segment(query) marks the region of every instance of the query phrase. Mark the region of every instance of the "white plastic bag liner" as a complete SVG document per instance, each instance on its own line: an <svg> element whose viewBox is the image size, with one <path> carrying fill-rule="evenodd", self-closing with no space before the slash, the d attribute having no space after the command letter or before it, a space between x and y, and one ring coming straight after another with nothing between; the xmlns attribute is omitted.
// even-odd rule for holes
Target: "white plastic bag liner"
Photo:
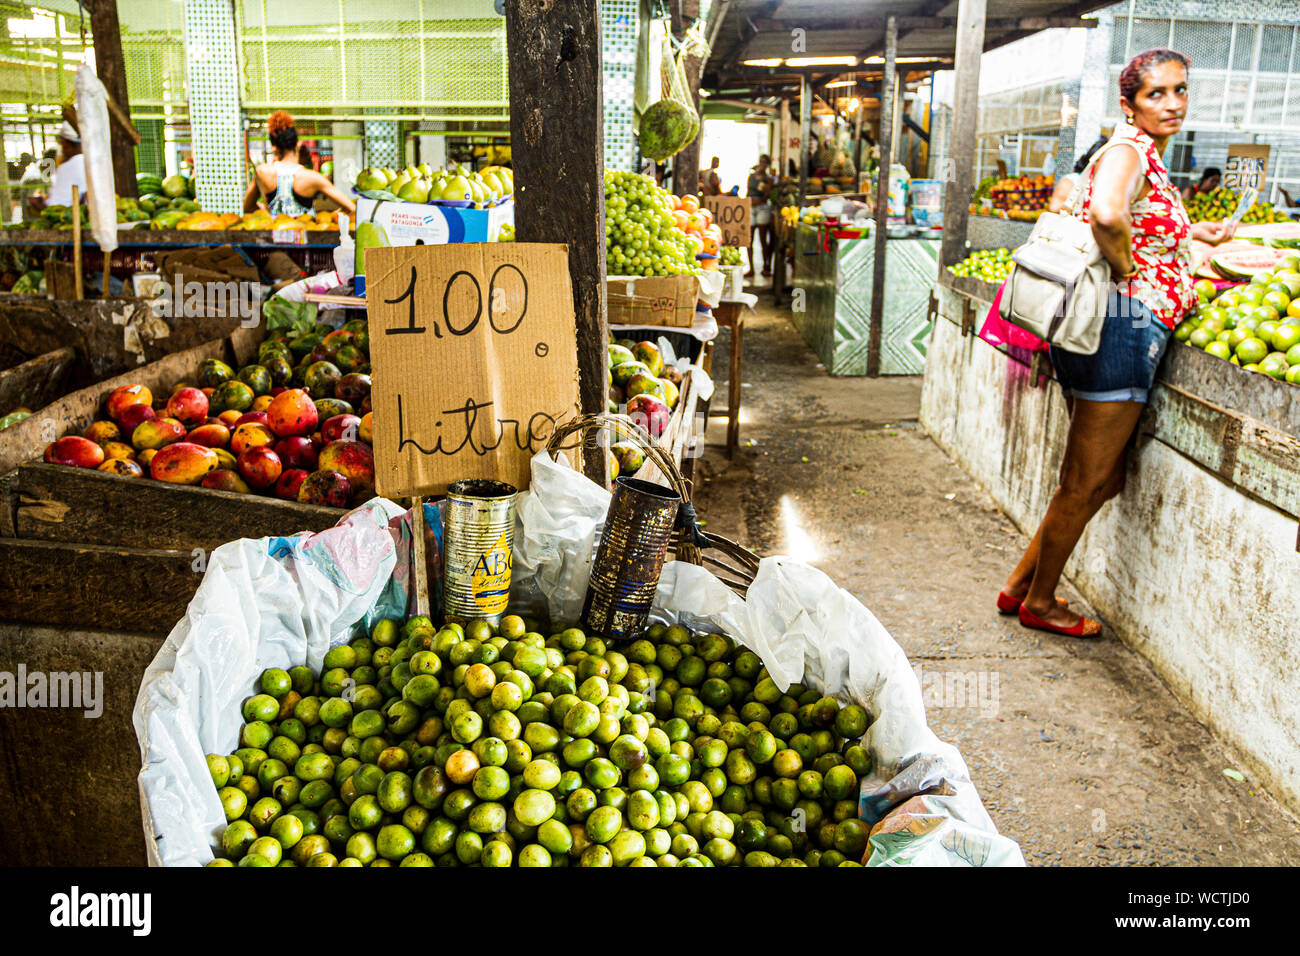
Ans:
<svg viewBox="0 0 1300 956"><path fill-rule="evenodd" d="M77 115L88 193L87 200L91 231L103 252L110 253L118 248L116 217L116 202L106 90L90 65L85 63L78 67L75 82L77 105Z"/></svg>
<svg viewBox="0 0 1300 956"><path fill-rule="evenodd" d="M356 624L387 602L393 615L405 612L405 599L393 600L393 583L407 580L397 568L400 549L388 522L404 512L390 501L377 499L349 514L337 526L319 534L232 542L215 549L207 560L207 571L184 619L175 626L144 675L132 716L144 764L139 780L147 849L152 865L199 865L212 859L212 845L225 827L225 816L207 770L206 753L232 753L241 723L240 707L257 675L267 668L306 665L318 671L328 648L352 639Z"/></svg>
<svg viewBox="0 0 1300 956"><path fill-rule="evenodd" d="M327 647L343 643L378 618L407 612L411 533L398 506L378 499L348 515L336 528L314 535L232 542L214 551L198 593L144 676L133 717L142 752L141 803L151 863L200 865L209 861L225 822L204 755L235 750L242 703L262 669L304 664L318 670ZM746 599L735 594L706 569L677 562L666 563L656 594L656 618L727 633L762 657L774 681L784 688L797 681L866 708L875 718L863 740L877 771L863 784L860 813L872 825L900 806L873 835L870 865L1024 865L1018 845L997 833L955 748L938 740L926 725L919 684L899 646L864 606L815 568L786 558L764 558ZM568 466L541 453L533 458L531 487L517 502L511 609L549 615L554 625L575 622L581 614L595 543L611 494ZM436 524L436 508L425 506L426 519Z"/></svg>

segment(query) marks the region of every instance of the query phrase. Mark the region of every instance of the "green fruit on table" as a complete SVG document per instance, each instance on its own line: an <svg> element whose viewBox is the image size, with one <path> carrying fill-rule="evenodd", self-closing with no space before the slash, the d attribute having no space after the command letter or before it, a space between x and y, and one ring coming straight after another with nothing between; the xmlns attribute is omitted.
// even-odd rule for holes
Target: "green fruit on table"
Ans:
<svg viewBox="0 0 1300 956"><path fill-rule="evenodd" d="M655 624L644 638L617 650L573 627L545 639L533 623L506 617L498 630L482 621L436 628L426 619L376 621L370 635L331 650L320 681L301 667L265 671L245 704L241 754L207 759L228 820L217 853L234 865L443 866L750 866L858 864L867 850L867 824L856 819L859 783L872 767L858 739L871 723L867 711L794 685L784 692L768 677L760 658L724 637ZM279 696L296 702L292 716L279 719Z"/></svg>

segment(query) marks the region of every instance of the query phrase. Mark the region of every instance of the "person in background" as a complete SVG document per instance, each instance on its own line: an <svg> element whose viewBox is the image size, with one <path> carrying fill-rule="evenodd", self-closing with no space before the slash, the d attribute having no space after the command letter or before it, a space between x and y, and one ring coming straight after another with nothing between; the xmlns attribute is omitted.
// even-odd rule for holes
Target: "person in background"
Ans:
<svg viewBox="0 0 1300 956"><path fill-rule="evenodd" d="M715 156L711 160L709 168L701 172L699 185L701 195L708 196L716 196L722 193L718 171L720 163L720 158Z"/></svg>
<svg viewBox="0 0 1300 956"><path fill-rule="evenodd" d="M296 216L311 213L315 197L322 193L351 215L355 215L355 203L331 182L319 173L305 168L297 161L298 136L291 116L283 111L275 111L267 121L268 135L276 157L275 162L259 164L249 185L244 202L244 212L253 212L263 201L272 215Z"/></svg>
<svg viewBox="0 0 1300 956"><path fill-rule="evenodd" d="M68 122L64 121L58 135L59 155L47 196L36 194L31 196L31 206L38 212L52 205L72 206L72 186L79 187L79 202L86 202L87 184L84 162L79 135Z"/></svg>
<svg viewBox="0 0 1300 956"><path fill-rule="evenodd" d="M748 177L747 194L751 202L751 221L761 252L762 276L771 276L771 258L774 239L773 224L773 207L771 194L775 181L770 171L771 157L767 154L762 154ZM752 242L750 256L750 268L745 277L754 276Z"/></svg>
<svg viewBox="0 0 1300 956"><path fill-rule="evenodd" d="M311 150L305 143L301 143L298 147L297 157L298 163L306 169L311 170L315 168Z"/></svg>
<svg viewBox="0 0 1300 956"><path fill-rule="evenodd" d="M1198 194L1206 194L1220 187L1221 179L1221 170L1216 167L1206 167L1203 171L1199 182L1194 186L1189 185L1183 188L1182 195L1185 200L1189 199Z"/></svg>
<svg viewBox="0 0 1300 956"><path fill-rule="evenodd" d="M1181 128L1189 107L1188 57L1171 49L1152 49L1136 55L1119 75L1120 101L1125 117L1086 174L1078 218L1087 223L1111 270L1111 284L1099 347L1094 355L1076 354L1052 347L1049 354L1070 412L1070 425L1056 490L1034 537L996 599L1000 613L1018 613L1021 626L1082 639L1101 635L1101 623L1074 613L1055 597L1061 575L1087 524L1105 502L1121 493L1126 475L1125 449L1138 423L1175 324L1199 301L1193 285L1191 239L1216 244L1231 238L1235 228L1222 222L1191 222L1160 155ZM1131 527L1128 533L1158 535L1155 527ZM1134 567L1114 573L1142 573Z"/></svg>
<svg viewBox="0 0 1300 956"><path fill-rule="evenodd" d="M1098 138L1077 160L1072 171L1059 179L1056 183L1049 201L1048 210L1053 213L1058 213L1063 209L1077 183L1081 180L1083 173L1094 155L1107 141L1107 137L1103 136Z"/></svg>

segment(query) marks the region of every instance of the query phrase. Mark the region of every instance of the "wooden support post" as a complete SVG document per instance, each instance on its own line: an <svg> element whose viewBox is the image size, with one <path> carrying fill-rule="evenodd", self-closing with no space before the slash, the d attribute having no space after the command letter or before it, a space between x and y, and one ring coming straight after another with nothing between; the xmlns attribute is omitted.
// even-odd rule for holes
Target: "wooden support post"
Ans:
<svg viewBox="0 0 1300 956"><path fill-rule="evenodd" d="M880 374L880 357L885 289L889 179L894 146L893 127L898 97L896 69L898 30L896 17L888 18L886 33L885 62L882 78L882 95L879 128L879 155L875 217L875 242L867 365L867 376L875 377Z"/></svg>
<svg viewBox="0 0 1300 956"><path fill-rule="evenodd" d="M103 256L101 298L107 299L111 297L110 289L111 267L112 253L108 251L104 251Z"/></svg>
<svg viewBox="0 0 1300 956"><path fill-rule="evenodd" d="M673 192L679 196L694 195L699 193L699 176L702 164L700 155L703 127L703 120L701 115L700 131L696 138L673 157ZM677 0L673 3L672 24L674 35L679 39L684 37L688 28L699 15L699 0ZM700 57L692 55L685 58L684 64L689 94L696 112L701 110L699 93L702 65Z"/></svg>
<svg viewBox="0 0 1300 956"><path fill-rule="evenodd" d="M960 0L956 33L954 110L942 177L945 181L944 210L944 226L939 265L940 272L965 257L969 209L974 189L976 135L977 131L980 63L984 43L986 0Z"/></svg>
<svg viewBox="0 0 1300 956"><path fill-rule="evenodd" d="M97 74L115 108L114 112L129 118L129 97L116 0L95 0L86 4L89 8ZM137 197L134 143L129 126L124 126L120 117L115 117L115 122L110 123L110 136L116 192L123 197Z"/></svg>
<svg viewBox="0 0 1300 956"><path fill-rule="evenodd" d="M799 185L799 196L798 207L802 210L806 195L810 159L809 152L811 129L811 108L812 100L811 77L806 73L801 76L800 84L799 137L799 149L796 161L798 165Z"/></svg>
<svg viewBox="0 0 1300 956"><path fill-rule="evenodd" d="M507 41L511 137L516 146L514 162L517 238L521 242L567 242L576 321L581 412L588 414L604 413L608 407L606 379L608 328L605 295L605 228L603 170L603 109L600 20L597 0L507 0L505 7ZM607 458L600 448L585 449L584 472L603 486L606 482Z"/></svg>
<svg viewBox="0 0 1300 956"><path fill-rule="evenodd" d="M74 278L75 289L73 298L80 301L83 297L83 263L82 234L80 212L80 188L74 184L71 189L72 204L71 202L73 233Z"/></svg>

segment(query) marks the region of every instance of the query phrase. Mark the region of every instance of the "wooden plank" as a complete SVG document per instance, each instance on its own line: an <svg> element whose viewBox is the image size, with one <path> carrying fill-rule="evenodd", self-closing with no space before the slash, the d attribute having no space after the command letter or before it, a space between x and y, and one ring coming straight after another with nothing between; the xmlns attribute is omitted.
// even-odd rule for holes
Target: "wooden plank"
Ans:
<svg viewBox="0 0 1300 956"><path fill-rule="evenodd" d="M94 419L106 395L116 387L129 384L142 384L157 394L166 394L177 381L193 377L202 361L207 358L225 358L227 351L226 341L216 340L170 355L121 375L71 393L37 411L30 417L0 432L0 474L7 473L25 461L42 458L45 447L54 439L71 433L80 434Z"/></svg>
<svg viewBox="0 0 1300 956"><path fill-rule="evenodd" d="M879 154L878 177L875 211L875 244L868 338L867 375L874 378L880 374L880 356L884 307L887 247L888 196L893 149L894 121L900 101L896 71L898 36L897 18L890 16L886 31L884 77L878 139Z"/></svg>
<svg viewBox="0 0 1300 956"><path fill-rule="evenodd" d="M129 115L130 110L127 77L122 48L116 0L95 0L89 6L96 72L114 106L115 121L110 124L110 139L116 193L121 196L137 197L134 145L131 134L134 130L123 125L122 118Z"/></svg>
<svg viewBox="0 0 1300 956"><path fill-rule="evenodd" d="M1245 370L1198 349L1171 342L1159 372L1159 379L1183 391L1256 420L1300 439L1300 388Z"/></svg>
<svg viewBox="0 0 1300 956"><path fill-rule="evenodd" d="M838 32L884 30L887 26L887 16L872 16L825 19L811 18L800 14L785 18L763 17L751 21L759 31L788 31L797 27L808 31L831 30ZM1091 29L1098 25L1098 20L1067 16L995 17L986 21L986 33L1014 30L1038 31L1057 28L1072 29L1076 28ZM952 16L934 15L930 16L900 16L896 18L900 30L945 30L956 28L957 18Z"/></svg>
<svg viewBox="0 0 1300 956"><path fill-rule="evenodd" d="M608 330L605 297L605 249L603 117L600 17L597 0L554 0L545 4L528 0L507 0L505 5L512 141L519 147L515 153L516 223L519 242L567 242L575 311L581 408L584 414L599 414L607 409L606 375ZM584 456L584 473L604 486L607 482L607 460L600 448L588 448Z"/></svg>
<svg viewBox="0 0 1300 956"><path fill-rule="evenodd" d="M336 246L339 242L338 230L307 231L308 242L304 244L289 244L275 243L270 230L170 230L132 229L119 231L119 248L144 248L168 246L218 246L227 244L248 247L252 246L278 249L291 252L298 249ZM27 230L0 230L0 246L71 245L73 240L72 230ZM98 247L94 239L87 237L83 244Z"/></svg>
<svg viewBox="0 0 1300 956"><path fill-rule="evenodd" d="M75 351L71 348L63 348L47 352L11 368L0 372L0 416L21 407L35 410L46 406L63 392L65 381L75 359Z"/></svg>
<svg viewBox="0 0 1300 956"><path fill-rule="evenodd" d="M84 628L123 629L152 634L166 634L184 613L202 578L191 552L122 548L0 538L0 620Z"/></svg>
<svg viewBox="0 0 1300 956"><path fill-rule="evenodd" d="M1300 439L1229 409L1223 408L1173 386L1158 382L1152 391L1150 403L1144 415L1142 429L1147 433L1236 487L1294 517L1300 517L1300 483L1295 479L1300 470Z"/></svg>
<svg viewBox="0 0 1300 956"><path fill-rule="evenodd" d="M673 157L673 191L677 196L695 195L699 193L699 178L702 165L701 158L701 147L703 132L703 120L701 116L700 127L697 136ZM699 12L699 0L673 0L672 26L674 35L679 39L683 39ZM702 69L701 57L693 55L685 57L684 64L688 90L695 111L699 114L701 106L699 93Z"/></svg>
<svg viewBox="0 0 1300 956"><path fill-rule="evenodd" d="M977 131L980 60L984 43L986 0L959 0L955 64L956 70L953 118L946 161L948 166L941 178L945 180L944 211L944 232L939 260L940 271L964 258L970 204L974 189L976 135Z"/></svg>
<svg viewBox="0 0 1300 956"><path fill-rule="evenodd" d="M0 827L0 857L10 866L142 866L147 861L138 792L133 783L140 771L140 749L132 724L132 709L145 671L162 644L162 635L44 627L0 623L0 658L11 672L22 661L29 672L91 673L101 716L88 719L85 707L0 708L0 799L10 806L23 805L22 825ZM57 785L42 785L37 781L57 781Z"/></svg>
<svg viewBox="0 0 1300 956"><path fill-rule="evenodd" d="M73 370L83 384L124 373L165 356L229 335L242 324L238 316L221 317L199 316L155 316L146 300L139 298L96 299L83 301L51 300L32 296L0 294L0 339L32 356L70 346L77 351L77 367ZM128 325L137 331L133 336L126 333Z"/></svg>
<svg viewBox="0 0 1300 956"><path fill-rule="evenodd" d="M285 535L332 528L346 511L267 497L140 479L124 478L95 471L29 461L19 467L16 531L18 537L117 546L175 550L212 549L234 539Z"/></svg>

